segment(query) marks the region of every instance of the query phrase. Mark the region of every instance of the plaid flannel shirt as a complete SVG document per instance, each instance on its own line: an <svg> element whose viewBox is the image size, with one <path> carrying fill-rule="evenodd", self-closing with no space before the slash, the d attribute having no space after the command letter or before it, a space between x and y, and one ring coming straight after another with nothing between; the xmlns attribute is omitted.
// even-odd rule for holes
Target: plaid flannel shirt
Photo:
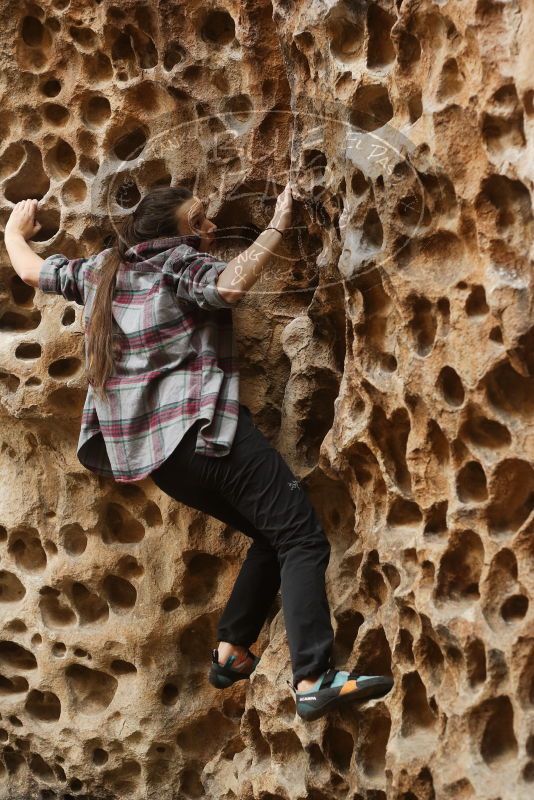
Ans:
<svg viewBox="0 0 534 800"><path fill-rule="evenodd" d="M114 332L122 352L116 359L114 371L105 384L106 402L101 401L89 384L82 416L77 453L80 462L91 471L127 483L144 479L167 458L197 419L203 419L197 435L195 452L210 456L224 456L230 451L237 425L239 406L239 372L231 309L233 304L223 299L216 287L217 277L228 265L205 252L199 252L200 236L195 235L154 239L130 247L118 269L112 307ZM45 259L39 275L39 288L46 292L55 293L84 306L84 322L87 329L96 290L98 267L110 249L85 258L69 259L61 254L54 254Z"/></svg>

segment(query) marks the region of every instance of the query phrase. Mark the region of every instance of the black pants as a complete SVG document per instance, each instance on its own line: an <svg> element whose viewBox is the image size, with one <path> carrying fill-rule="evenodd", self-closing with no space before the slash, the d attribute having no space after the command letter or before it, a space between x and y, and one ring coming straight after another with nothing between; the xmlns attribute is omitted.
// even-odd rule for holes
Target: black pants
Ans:
<svg viewBox="0 0 534 800"><path fill-rule="evenodd" d="M217 640L249 647L256 641L280 587L283 612L295 686L304 677L322 672L333 665L331 657L334 638L325 586L325 574L331 547L308 497L283 458L255 425L249 408L240 404L237 430L231 451L224 457L213 457L196 454L194 450L199 421L192 426L171 455L151 476L160 489L180 502L209 514L249 536L252 541L217 628Z"/></svg>

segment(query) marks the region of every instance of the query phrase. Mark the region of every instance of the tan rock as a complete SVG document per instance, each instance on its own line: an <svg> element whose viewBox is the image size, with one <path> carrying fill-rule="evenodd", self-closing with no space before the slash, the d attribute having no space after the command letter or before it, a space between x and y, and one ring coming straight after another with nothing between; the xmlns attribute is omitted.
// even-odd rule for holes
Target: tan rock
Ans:
<svg viewBox="0 0 534 800"><path fill-rule="evenodd" d="M263 657L251 682L220 693L206 682L217 622L248 544L245 535L164 495L148 480L126 485L99 478L77 463L76 445L85 391L81 307L31 289L12 270L4 247L1 260L0 489L0 797L8 800L66 798L269 800L528 800L534 784L534 427L534 383L532 302L534 105L533 6L519 0L384 0L378 3L286 0L220 3L4 2L0 126L0 216L4 224L15 201L38 196L42 228L32 246L43 257L59 251L72 258L101 250L116 223L155 182L184 183L212 201L211 216L219 226L267 225L274 195L286 183L288 168L296 182L295 232L233 315L242 363L242 395L260 426L303 482L333 544L327 586L336 634L336 665L369 671L392 671L396 688L382 700L305 724L295 713L282 609L275 607L254 650ZM230 259L246 245L237 235L217 255Z"/></svg>

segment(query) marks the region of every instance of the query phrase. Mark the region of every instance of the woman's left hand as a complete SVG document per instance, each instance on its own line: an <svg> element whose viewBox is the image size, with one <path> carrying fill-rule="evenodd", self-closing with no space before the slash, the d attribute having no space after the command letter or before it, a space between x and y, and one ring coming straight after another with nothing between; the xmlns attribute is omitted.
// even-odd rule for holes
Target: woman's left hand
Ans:
<svg viewBox="0 0 534 800"><path fill-rule="evenodd" d="M5 238L15 235L20 235L26 240L30 238L38 232L41 228L41 224L35 220L35 215L38 203L37 199L27 199L16 203L6 224L4 234Z"/></svg>

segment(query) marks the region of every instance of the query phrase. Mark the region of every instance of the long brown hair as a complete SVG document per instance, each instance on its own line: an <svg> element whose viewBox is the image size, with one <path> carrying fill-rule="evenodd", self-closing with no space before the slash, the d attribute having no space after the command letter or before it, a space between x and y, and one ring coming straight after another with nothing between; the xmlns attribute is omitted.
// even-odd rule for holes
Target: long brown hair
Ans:
<svg viewBox="0 0 534 800"><path fill-rule="evenodd" d="M190 190L184 186L173 187L159 186L152 189L144 196L135 209L125 220L110 253L104 259L98 271L98 282L90 318L86 328L87 343L87 378L96 393L102 400L106 400L105 383L112 373L118 352L113 341L112 323L112 302L118 268L125 259L125 252L135 244L161 237L179 236L176 208L194 195Z"/></svg>

